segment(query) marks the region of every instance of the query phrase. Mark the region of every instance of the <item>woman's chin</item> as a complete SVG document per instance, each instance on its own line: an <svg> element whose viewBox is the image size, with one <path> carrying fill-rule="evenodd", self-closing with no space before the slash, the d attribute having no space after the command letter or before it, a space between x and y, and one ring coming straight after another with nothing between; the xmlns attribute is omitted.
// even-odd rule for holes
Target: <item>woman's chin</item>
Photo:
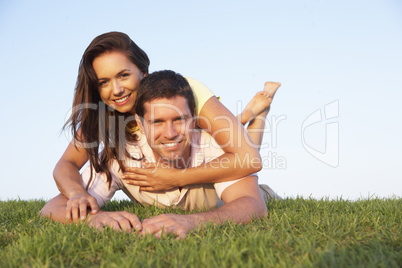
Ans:
<svg viewBox="0 0 402 268"><path fill-rule="evenodd" d="M111 106L112 108L120 113L124 114L129 113L131 114L133 109L133 107L131 107L128 105L120 106L115 105Z"/></svg>

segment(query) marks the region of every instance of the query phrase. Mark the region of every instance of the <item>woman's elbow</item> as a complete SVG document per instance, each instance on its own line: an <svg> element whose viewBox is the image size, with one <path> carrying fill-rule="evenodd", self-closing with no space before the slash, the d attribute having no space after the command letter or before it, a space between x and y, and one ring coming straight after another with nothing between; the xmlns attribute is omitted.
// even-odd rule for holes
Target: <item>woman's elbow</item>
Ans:
<svg viewBox="0 0 402 268"><path fill-rule="evenodd" d="M261 157L258 151L256 153L254 152L249 154L249 157L246 155L244 159L246 163L247 169L250 173L250 174L259 172L263 167Z"/></svg>

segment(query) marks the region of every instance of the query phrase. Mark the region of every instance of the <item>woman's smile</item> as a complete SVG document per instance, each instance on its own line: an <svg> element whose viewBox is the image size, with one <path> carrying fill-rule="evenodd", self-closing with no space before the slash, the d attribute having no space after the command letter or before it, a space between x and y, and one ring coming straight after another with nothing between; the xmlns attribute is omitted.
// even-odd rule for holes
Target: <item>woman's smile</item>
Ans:
<svg viewBox="0 0 402 268"><path fill-rule="evenodd" d="M119 99L114 100L114 101L116 104L117 105L122 105L126 104L129 100L132 94L131 93L127 95L126 96Z"/></svg>

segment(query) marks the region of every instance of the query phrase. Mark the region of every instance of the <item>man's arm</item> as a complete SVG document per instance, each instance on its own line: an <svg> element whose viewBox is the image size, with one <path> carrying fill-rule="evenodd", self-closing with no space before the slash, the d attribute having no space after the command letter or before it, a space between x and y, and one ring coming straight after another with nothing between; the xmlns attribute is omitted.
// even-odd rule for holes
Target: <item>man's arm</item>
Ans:
<svg viewBox="0 0 402 268"><path fill-rule="evenodd" d="M108 226L116 230L122 230L130 232L134 229L141 232L142 228L141 222L136 215L125 211L109 212L104 211L100 211L93 215L89 215L87 223L91 226L98 229ZM68 212L66 211L68 199L62 194L60 194L54 198L47 203L42 209L39 214L44 217L47 217L55 221L58 221L66 224L69 222L68 218ZM74 219L78 219L78 217L73 217Z"/></svg>
<svg viewBox="0 0 402 268"><path fill-rule="evenodd" d="M254 175L241 180L226 188L222 194L222 200L226 203L222 207L212 211L187 215L165 214L143 220L143 234L155 234L156 237L160 237L164 233L174 233L179 237L184 238L188 233L191 230L206 223L213 222L218 224L222 224L229 221L244 224L249 222L254 218L261 218L267 216L267 209L260 192L257 179Z"/></svg>

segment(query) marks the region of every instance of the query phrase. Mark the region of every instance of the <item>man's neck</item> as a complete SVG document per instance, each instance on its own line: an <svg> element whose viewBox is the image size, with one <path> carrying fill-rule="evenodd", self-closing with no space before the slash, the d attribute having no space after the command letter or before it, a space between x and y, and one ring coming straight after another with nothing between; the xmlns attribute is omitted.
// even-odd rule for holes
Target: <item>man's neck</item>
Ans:
<svg viewBox="0 0 402 268"><path fill-rule="evenodd" d="M165 166L167 166L178 169L186 169L190 167L191 165L191 148L188 154L189 155L179 157L179 158L172 160L164 158L162 158L158 155L154 153L155 158L156 162Z"/></svg>

